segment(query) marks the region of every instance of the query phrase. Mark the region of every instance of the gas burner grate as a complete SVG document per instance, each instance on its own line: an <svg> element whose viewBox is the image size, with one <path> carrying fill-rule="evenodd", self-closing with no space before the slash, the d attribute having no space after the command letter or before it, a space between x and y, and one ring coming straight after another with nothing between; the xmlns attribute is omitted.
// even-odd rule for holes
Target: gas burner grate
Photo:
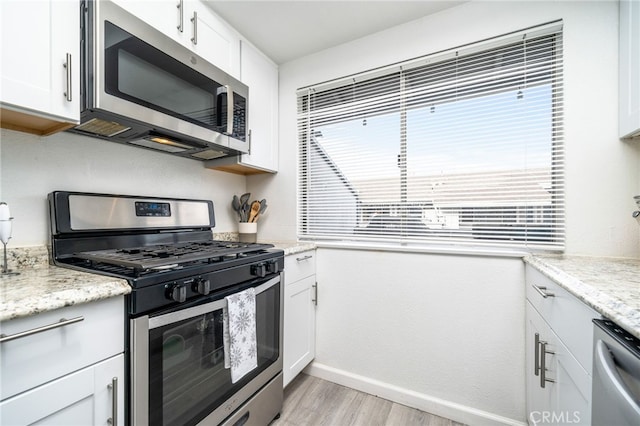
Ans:
<svg viewBox="0 0 640 426"><path fill-rule="evenodd" d="M238 258L273 247L271 244L242 243L218 241L204 241L146 246L117 249L102 250L74 253L75 257L86 260L129 268L139 271L171 269L187 263L197 261L220 262L225 260Z"/></svg>

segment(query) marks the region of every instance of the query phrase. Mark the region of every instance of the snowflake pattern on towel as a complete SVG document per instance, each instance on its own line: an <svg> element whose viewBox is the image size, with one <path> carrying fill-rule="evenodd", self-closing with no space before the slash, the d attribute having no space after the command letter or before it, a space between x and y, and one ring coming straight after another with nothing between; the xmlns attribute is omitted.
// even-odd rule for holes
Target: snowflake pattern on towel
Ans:
<svg viewBox="0 0 640 426"><path fill-rule="evenodd" d="M228 330L229 347L228 350L228 363L231 370L232 382L235 383L247 373L257 367L256 313L255 298L255 290L251 288L227 297L227 321L225 333L225 339L227 336L226 331Z"/></svg>

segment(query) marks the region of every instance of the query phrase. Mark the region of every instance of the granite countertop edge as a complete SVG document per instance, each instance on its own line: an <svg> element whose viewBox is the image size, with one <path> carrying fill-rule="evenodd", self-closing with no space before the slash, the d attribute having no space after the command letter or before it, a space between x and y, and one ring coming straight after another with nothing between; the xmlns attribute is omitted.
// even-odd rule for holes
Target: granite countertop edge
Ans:
<svg viewBox="0 0 640 426"><path fill-rule="evenodd" d="M634 263L638 261L633 260L610 258L593 258L577 256L551 256L527 255L522 259L527 263L562 287L588 306L605 317L611 320L636 337L640 339L640 300L634 295L625 294L619 295L594 280L587 278L579 277L572 273L566 271L558 264L574 262L589 262L595 270L599 268L608 269L607 266L618 264L625 261ZM615 271L603 272L609 282L616 282L619 278L621 283L626 281L627 287L634 286L635 282L628 282L628 277L617 277ZM634 289L635 293L640 294L640 285ZM630 268L637 268L633 264Z"/></svg>
<svg viewBox="0 0 640 426"><path fill-rule="evenodd" d="M316 248L316 244L305 242L298 242L276 241L270 241L269 243L273 244L275 248L284 250L284 255L286 256L300 253L317 249Z"/></svg>

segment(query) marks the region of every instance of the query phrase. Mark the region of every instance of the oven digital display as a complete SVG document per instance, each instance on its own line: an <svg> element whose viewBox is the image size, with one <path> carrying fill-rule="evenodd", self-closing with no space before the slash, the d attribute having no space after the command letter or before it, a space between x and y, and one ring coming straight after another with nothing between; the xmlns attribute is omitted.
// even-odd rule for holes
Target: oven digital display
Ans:
<svg viewBox="0 0 640 426"><path fill-rule="evenodd" d="M171 217L170 203L150 202L135 202L136 216L153 217Z"/></svg>

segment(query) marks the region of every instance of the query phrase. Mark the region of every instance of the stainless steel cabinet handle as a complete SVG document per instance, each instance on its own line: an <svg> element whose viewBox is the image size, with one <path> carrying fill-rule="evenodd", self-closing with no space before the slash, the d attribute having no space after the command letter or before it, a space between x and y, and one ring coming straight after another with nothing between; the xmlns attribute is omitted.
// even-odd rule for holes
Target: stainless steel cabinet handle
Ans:
<svg viewBox="0 0 640 426"><path fill-rule="evenodd" d="M62 65L66 70L66 90L63 95L65 96L67 101L70 102L72 101L72 56L69 52L66 55L66 62Z"/></svg>
<svg viewBox="0 0 640 426"><path fill-rule="evenodd" d="M541 388L545 388L546 382L554 383L555 381L546 377L546 354L554 354L554 352L545 350L547 343L541 340L540 345L540 384Z"/></svg>
<svg viewBox="0 0 640 426"><path fill-rule="evenodd" d="M551 293L546 291L548 287L542 286L531 285L543 298L551 297L555 297L555 294Z"/></svg>
<svg viewBox="0 0 640 426"><path fill-rule="evenodd" d="M113 426L117 426L118 410L118 380L117 376L112 378L112 383L107 386L112 390L112 417L107 420L107 423Z"/></svg>
<svg viewBox="0 0 640 426"><path fill-rule="evenodd" d="M318 284L317 282L312 286L314 289L314 296L312 300L312 301L316 307L318 304Z"/></svg>
<svg viewBox="0 0 640 426"><path fill-rule="evenodd" d="M193 24L193 36L191 39L194 45L197 45L197 13L195 10L191 19L191 21Z"/></svg>
<svg viewBox="0 0 640 426"><path fill-rule="evenodd" d="M308 255L301 257L295 259L299 262L310 259L314 256L311 255Z"/></svg>
<svg viewBox="0 0 640 426"><path fill-rule="evenodd" d="M32 335L42 332L61 327L75 323L80 322L84 320L84 316L80 316L68 320L64 318L60 319L60 321L56 323L36 328L22 332L9 335L4 334L0 335L0 343L7 342L16 339Z"/></svg>
<svg viewBox="0 0 640 426"><path fill-rule="evenodd" d="M177 26L177 29L181 32L183 32L184 26L183 27L184 17L184 9L183 0L179 0L177 7L179 10L179 22Z"/></svg>
<svg viewBox="0 0 640 426"><path fill-rule="evenodd" d="M540 370L540 359L539 352L540 342L539 333L535 333L534 340L534 346L535 344L534 352L535 350L534 357L534 372L535 376L539 376Z"/></svg>

